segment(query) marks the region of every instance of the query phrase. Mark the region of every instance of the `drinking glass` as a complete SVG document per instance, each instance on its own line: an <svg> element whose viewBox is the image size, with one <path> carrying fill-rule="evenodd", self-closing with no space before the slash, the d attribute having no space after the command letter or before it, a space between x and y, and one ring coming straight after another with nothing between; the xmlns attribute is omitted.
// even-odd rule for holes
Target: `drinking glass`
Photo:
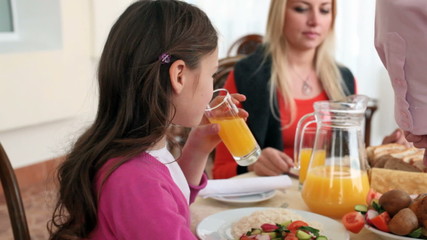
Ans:
<svg viewBox="0 0 427 240"><path fill-rule="evenodd" d="M294 158L295 165L299 170L299 189L301 190L307 175L307 170L310 162L313 161L312 166L319 166L324 164L326 155L326 151L321 149L317 150L315 154L312 154L313 150L314 142L316 138L316 134L321 134L325 134L325 132L321 130L317 133L317 127L309 127L302 133L304 134L299 142L295 143Z"/></svg>
<svg viewBox="0 0 427 240"><path fill-rule="evenodd" d="M231 96L226 89L218 89L214 91L214 96L212 101L208 105L205 110L205 115L211 123L215 123L220 125L219 137L220 137L238 165L243 166L247 166L257 161L257 160L261 153L261 150L255 139L244 120L238 116L238 108L233 102Z"/></svg>

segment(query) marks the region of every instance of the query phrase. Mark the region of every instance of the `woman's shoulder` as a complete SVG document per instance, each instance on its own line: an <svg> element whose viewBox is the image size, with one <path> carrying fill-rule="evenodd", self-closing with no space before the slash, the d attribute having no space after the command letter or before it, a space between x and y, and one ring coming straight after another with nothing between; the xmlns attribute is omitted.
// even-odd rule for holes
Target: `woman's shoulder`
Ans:
<svg viewBox="0 0 427 240"><path fill-rule="evenodd" d="M255 51L242 59L240 61L236 63L236 67L237 69L242 68L249 68L253 69L254 66L259 67L260 65L269 61L269 60L268 56L266 59L265 47L264 45L260 45Z"/></svg>
<svg viewBox="0 0 427 240"><path fill-rule="evenodd" d="M265 46L261 45L256 51L238 62L235 66L234 71L234 76L237 87L241 92L248 87L250 91L253 88L264 88L270 77L271 71L271 58L266 55L265 50Z"/></svg>

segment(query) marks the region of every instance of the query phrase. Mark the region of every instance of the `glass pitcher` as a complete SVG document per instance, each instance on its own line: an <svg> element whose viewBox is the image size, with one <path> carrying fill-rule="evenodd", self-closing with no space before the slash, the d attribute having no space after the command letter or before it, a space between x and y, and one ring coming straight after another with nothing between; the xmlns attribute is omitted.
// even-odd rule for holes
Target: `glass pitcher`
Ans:
<svg viewBox="0 0 427 240"><path fill-rule="evenodd" d="M309 155L308 167L301 193L303 199L311 211L334 218L340 218L346 213L352 211L357 204L365 204L366 196L369 190L369 184L367 172L368 167L363 136L364 115L369 97L361 95L351 95L343 101L322 101L314 103L315 112L304 116L298 123L295 141L295 158L297 167L304 164L304 155ZM313 125L316 132L312 147L303 146L304 139L307 129L313 129Z"/></svg>

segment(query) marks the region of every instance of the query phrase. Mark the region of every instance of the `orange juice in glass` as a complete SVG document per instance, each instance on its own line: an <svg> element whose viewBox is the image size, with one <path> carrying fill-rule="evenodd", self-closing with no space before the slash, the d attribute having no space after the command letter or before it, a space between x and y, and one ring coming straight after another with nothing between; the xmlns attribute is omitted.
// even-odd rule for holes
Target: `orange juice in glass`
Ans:
<svg viewBox="0 0 427 240"><path fill-rule="evenodd" d="M334 165L330 166L318 166L309 169L303 187L301 194L303 199L312 212L316 213L334 218L341 218L344 214L353 210L355 205L360 204L365 204L365 199L369 189L369 184L367 172L365 170L353 169L347 166Z"/></svg>
<svg viewBox="0 0 427 240"><path fill-rule="evenodd" d="M242 166L247 166L255 162L261 154L261 150L246 123L243 119L238 116L238 107L233 103L230 95L226 89L218 89L214 91L214 98L205 110L205 114L211 123L215 123L220 125L219 136L237 163ZM221 95L218 97L215 95Z"/></svg>

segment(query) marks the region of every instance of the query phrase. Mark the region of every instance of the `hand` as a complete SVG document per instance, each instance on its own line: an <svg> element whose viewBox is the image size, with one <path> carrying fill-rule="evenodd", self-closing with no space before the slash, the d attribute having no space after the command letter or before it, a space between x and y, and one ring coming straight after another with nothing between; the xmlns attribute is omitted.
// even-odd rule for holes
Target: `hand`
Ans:
<svg viewBox="0 0 427 240"><path fill-rule="evenodd" d="M270 147L263 149L261 155L257 161L253 164L248 167L248 170L253 171L258 175L263 176L272 176L279 175L284 173L289 172L290 168L294 166L293 161L290 157L281 151Z"/></svg>
<svg viewBox="0 0 427 240"><path fill-rule="evenodd" d="M407 147L412 147L412 144L408 142L406 138L405 139L404 131L401 129L397 129L389 135L383 138L382 144L384 144L395 143L404 145Z"/></svg>
<svg viewBox="0 0 427 240"><path fill-rule="evenodd" d="M220 126L217 124L211 124L207 118L203 115L200 125L192 129L187 140L186 145L191 146L191 149L196 149L205 152L209 153L213 151L213 150L220 141L220 139L218 135ZM245 95L236 93L231 95L233 103L238 104L246 99ZM239 112L238 113L240 117L245 119L248 117L248 113L243 109L239 108ZM224 96L218 96L212 101L221 101Z"/></svg>
<svg viewBox="0 0 427 240"><path fill-rule="evenodd" d="M177 160L189 184L194 185L199 185L209 155L220 141L219 134L220 125L216 124L210 124L205 115L202 119L200 124L192 129L182 150L182 154ZM246 99L245 95L239 94L232 94L233 100L237 103ZM239 109L239 116L246 118L249 114L242 109Z"/></svg>
<svg viewBox="0 0 427 240"><path fill-rule="evenodd" d="M404 134L407 140L408 141L412 142L415 147L420 148L427 148L427 135L416 135L412 134L409 132L405 131ZM424 153L424 165L427 166L427 150L425 150Z"/></svg>

